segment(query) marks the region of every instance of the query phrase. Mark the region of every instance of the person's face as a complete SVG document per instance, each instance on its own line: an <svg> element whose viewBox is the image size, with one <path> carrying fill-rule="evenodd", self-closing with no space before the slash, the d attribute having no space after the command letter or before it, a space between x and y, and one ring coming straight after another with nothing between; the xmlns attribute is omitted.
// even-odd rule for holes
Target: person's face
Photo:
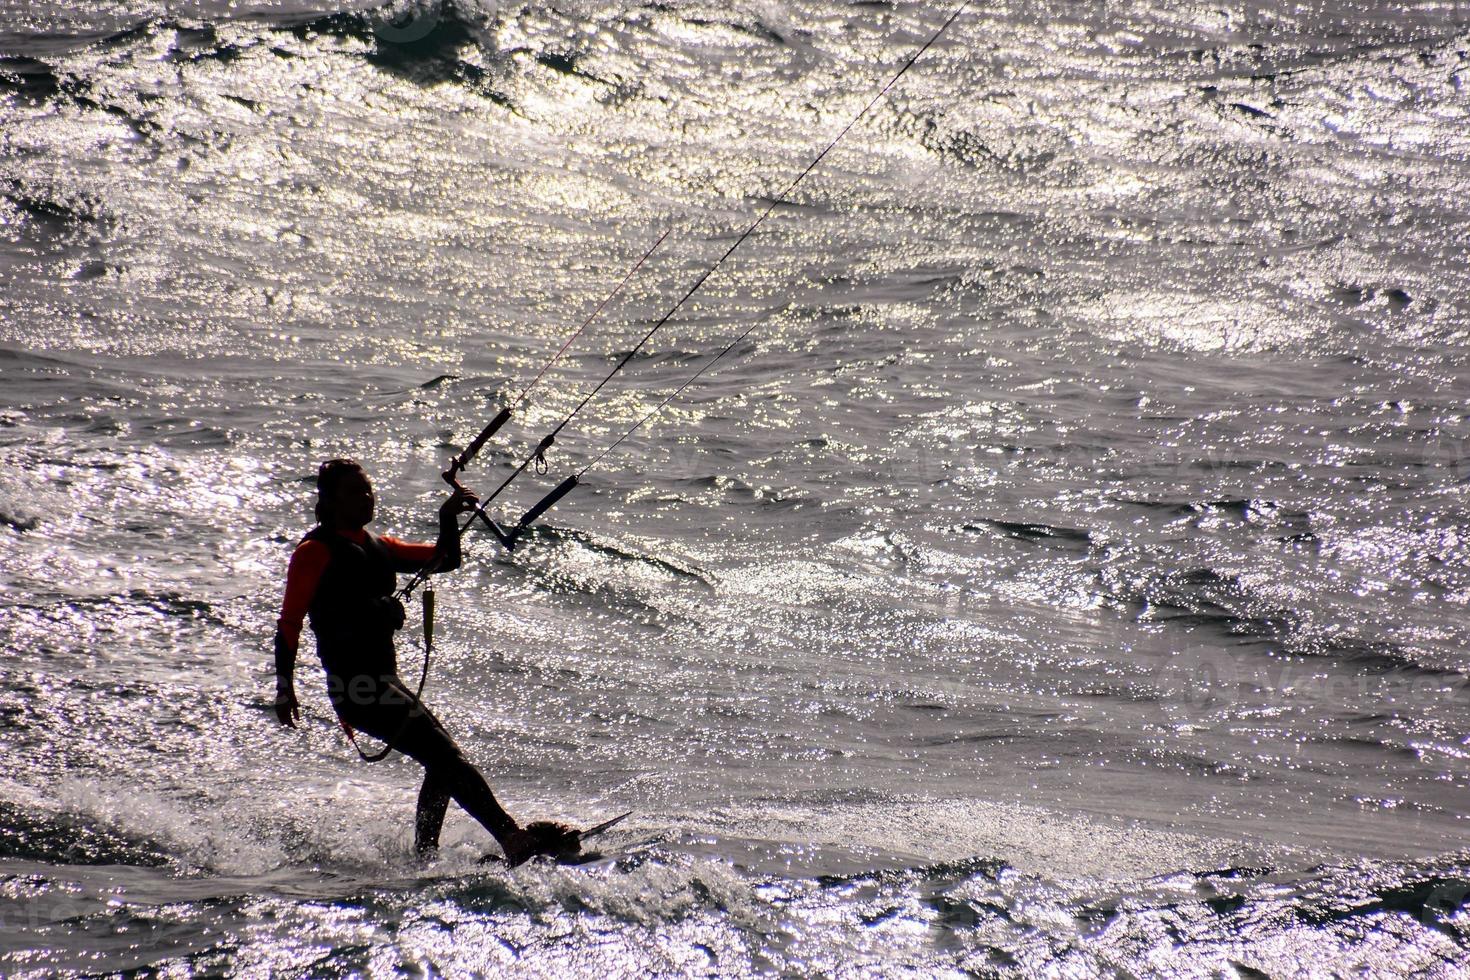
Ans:
<svg viewBox="0 0 1470 980"><path fill-rule="evenodd" d="M373 520L375 505L375 498L372 486L365 474L360 471L351 471L338 482L333 494L332 508L339 525L352 528L360 528Z"/></svg>

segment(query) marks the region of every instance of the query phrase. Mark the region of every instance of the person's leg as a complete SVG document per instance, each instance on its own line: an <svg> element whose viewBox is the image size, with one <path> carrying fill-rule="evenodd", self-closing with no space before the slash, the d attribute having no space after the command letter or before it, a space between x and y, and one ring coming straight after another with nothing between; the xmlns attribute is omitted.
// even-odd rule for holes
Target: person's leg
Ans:
<svg viewBox="0 0 1470 980"><path fill-rule="evenodd" d="M504 848L508 839L519 829L517 823L500 805L482 774L465 758L461 750L430 711L414 699L412 693L397 678L390 678L379 686L374 704L365 703L365 699L347 699L339 709L349 724L379 739L392 742L394 749L415 759L426 769L426 782L420 801L431 788L437 793L446 793L489 831Z"/></svg>
<svg viewBox="0 0 1470 980"><path fill-rule="evenodd" d="M451 793L426 770L425 777L419 793L415 825L415 850L422 856L438 849L440 835Z"/></svg>
<svg viewBox="0 0 1470 980"><path fill-rule="evenodd" d="M460 749L431 712L418 703L409 710L407 723L399 722L400 735L393 739L395 748L426 766L425 782L420 794L419 821L432 820L432 839L436 845L449 795L491 832L503 850L508 863L514 866L538 854L569 856L581 851L576 829L555 822L537 821L522 829L501 807L483 776L463 755ZM437 812L425 814L425 797L431 805L437 805ZM425 824L419 823L415 837L422 843ZM412 698L405 688L402 695Z"/></svg>

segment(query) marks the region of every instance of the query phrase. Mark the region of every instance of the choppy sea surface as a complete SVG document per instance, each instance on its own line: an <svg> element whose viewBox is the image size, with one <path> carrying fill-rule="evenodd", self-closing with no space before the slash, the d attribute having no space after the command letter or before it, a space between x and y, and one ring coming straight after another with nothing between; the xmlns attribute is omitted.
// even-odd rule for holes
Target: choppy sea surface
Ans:
<svg viewBox="0 0 1470 980"><path fill-rule="evenodd" d="M465 568L438 581L437 654L425 696L517 816L591 821L632 808L589 866L481 867L490 837L455 808L436 861L411 855L416 764L362 765L335 726L308 640L301 659L302 731L272 718L270 640L290 550L309 525L316 463L355 455L378 483L380 532L430 539L443 465L526 382L660 234L671 234L464 477L482 493L497 484L925 40L951 8L906 0L510 4L468 0L377 9L314 2L1 1L0 10L0 974L247 975L1466 976L1470 949L1470 5L1462 2L999 2L973 5L566 431L494 509L509 520L586 462L733 337L756 328L682 397L599 463L513 555L472 531ZM416 615L399 645L406 676L417 670Z"/></svg>

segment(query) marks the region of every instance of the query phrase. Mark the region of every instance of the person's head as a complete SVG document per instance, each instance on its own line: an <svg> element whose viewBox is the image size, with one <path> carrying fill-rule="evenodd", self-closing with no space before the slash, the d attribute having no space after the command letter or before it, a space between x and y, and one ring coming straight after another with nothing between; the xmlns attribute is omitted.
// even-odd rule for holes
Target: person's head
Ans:
<svg viewBox="0 0 1470 980"><path fill-rule="evenodd" d="M360 528L373 520L375 499L371 484L361 465L353 459L332 459L321 464L317 478L318 498L314 509L318 522L326 526Z"/></svg>

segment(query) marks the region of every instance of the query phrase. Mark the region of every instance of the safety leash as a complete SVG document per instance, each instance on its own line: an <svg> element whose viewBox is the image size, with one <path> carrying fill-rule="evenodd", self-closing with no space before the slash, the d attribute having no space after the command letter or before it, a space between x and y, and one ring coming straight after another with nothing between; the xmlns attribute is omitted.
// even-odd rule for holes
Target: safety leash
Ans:
<svg viewBox="0 0 1470 980"><path fill-rule="evenodd" d="M422 613L424 656L420 680L411 705L407 706L404 720L392 738L387 740L383 749L371 755L364 752L356 739L354 730L340 714L337 719L362 761L371 763L383 760L391 753L413 718L416 710L422 709L421 696L426 685L433 642L435 595L433 589L425 589L422 595Z"/></svg>

